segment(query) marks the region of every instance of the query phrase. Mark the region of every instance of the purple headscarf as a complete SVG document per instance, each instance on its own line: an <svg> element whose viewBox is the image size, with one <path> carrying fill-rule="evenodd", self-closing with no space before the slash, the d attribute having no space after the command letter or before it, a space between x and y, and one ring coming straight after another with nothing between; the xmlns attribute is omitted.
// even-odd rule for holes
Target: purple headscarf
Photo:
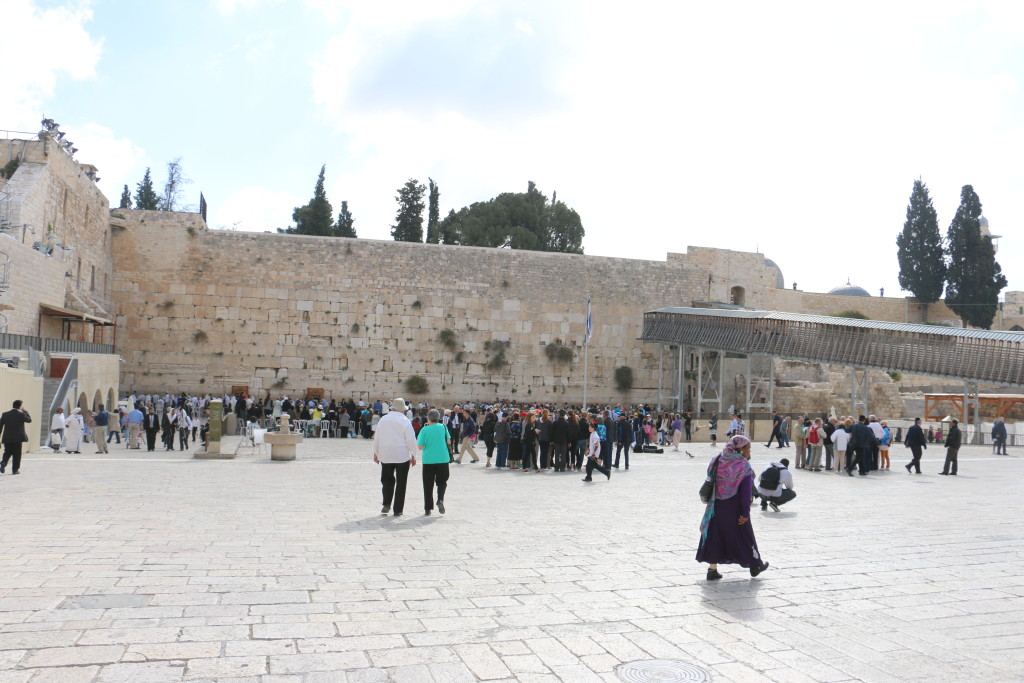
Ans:
<svg viewBox="0 0 1024 683"><path fill-rule="evenodd" d="M713 517L715 501L727 499L735 496L742 482L748 477L753 477L754 473L748 461L740 452L752 442L744 435L734 435L727 443L723 451L709 466L707 472L708 477L716 470L715 489L712 499L707 505L700 527L702 539L701 543L706 540L708 528Z"/></svg>

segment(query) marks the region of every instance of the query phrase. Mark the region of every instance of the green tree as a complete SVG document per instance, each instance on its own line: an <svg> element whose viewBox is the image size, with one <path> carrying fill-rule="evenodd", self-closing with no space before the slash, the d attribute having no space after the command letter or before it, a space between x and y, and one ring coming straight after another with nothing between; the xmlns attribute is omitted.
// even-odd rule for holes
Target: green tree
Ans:
<svg viewBox="0 0 1024 683"><path fill-rule="evenodd" d="M156 193L153 186L150 169L147 167L143 179L138 183L135 198L135 208L142 210L159 210L160 198Z"/></svg>
<svg viewBox="0 0 1024 683"><path fill-rule="evenodd" d="M398 191L396 198L399 206L396 216L396 224L392 226L391 233L395 241L423 242L423 211L425 207L423 198L427 188L415 179L409 179Z"/></svg>
<svg viewBox="0 0 1024 683"><path fill-rule="evenodd" d="M342 201L341 208L339 212L337 220L334 227L334 236L341 237L356 238L357 236L354 227L354 219L348 208L347 201Z"/></svg>
<svg viewBox="0 0 1024 683"><path fill-rule="evenodd" d="M932 303L941 298L946 275L945 256L935 210L926 185L919 178L914 183L908 206L903 230L897 238L899 268L899 283L901 288L912 293L919 300L925 303Z"/></svg>
<svg viewBox="0 0 1024 683"><path fill-rule="evenodd" d="M438 187L431 178L428 178L429 187L428 204L428 217L426 238L426 242L435 244L439 243L440 239L439 200L439 192Z"/></svg>
<svg viewBox="0 0 1024 683"><path fill-rule="evenodd" d="M440 224L440 239L441 243L573 253L582 253L583 226L578 214L554 196L550 202L533 182L529 182L526 193L503 193L488 201L475 203L458 211L451 211Z"/></svg>
<svg viewBox="0 0 1024 683"><path fill-rule="evenodd" d="M292 234L328 236L335 235L335 227L333 219L333 209L327 198L325 190L325 164L321 169L316 183L313 196L307 204L294 209L292 217L295 225L284 230L285 233Z"/></svg>
<svg viewBox="0 0 1024 683"><path fill-rule="evenodd" d="M131 193L129 189L127 184L124 184L123 191L120 200L119 208L124 209L132 209L132 200Z"/></svg>
<svg viewBox="0 0 1024 683"><path fill-rule="evenodd" d="M980 228L982 209L980 199L969 184L962 188L960 204L947 232L949 255L946 289L946 305L958 315L964 324L985 329L990 328L997 312L999 292L1008 284L995 257L995 251L990 237L982 235Z"/></svg>

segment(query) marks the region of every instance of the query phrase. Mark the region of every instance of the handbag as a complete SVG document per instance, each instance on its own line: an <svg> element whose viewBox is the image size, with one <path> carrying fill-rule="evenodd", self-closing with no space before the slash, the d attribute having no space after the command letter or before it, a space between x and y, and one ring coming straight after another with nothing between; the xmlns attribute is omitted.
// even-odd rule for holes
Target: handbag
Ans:
<svg viewBox="0 0 1024 683"><path fill-rule="evenodd" d="M700 499L702 503L707 504L711 502L713 498L717 475L717 469L720 461L720 457L715 459L715 462L711 474L707 477L700 488L699 493Z"/></svg>

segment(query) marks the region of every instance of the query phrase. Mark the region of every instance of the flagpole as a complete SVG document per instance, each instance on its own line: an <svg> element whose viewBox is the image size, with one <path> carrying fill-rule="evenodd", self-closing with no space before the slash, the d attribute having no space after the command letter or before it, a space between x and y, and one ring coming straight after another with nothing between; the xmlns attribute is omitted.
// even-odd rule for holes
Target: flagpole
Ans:
<svg viewBox="0 0 1024 683"><path fill-rule="evenodd" d="M583 410L586 411L588 407L587 403L588 381L589 340L592 332L591 303L591 299L588 294L585 335L584 344L584 376L583 399Z"/></svg>

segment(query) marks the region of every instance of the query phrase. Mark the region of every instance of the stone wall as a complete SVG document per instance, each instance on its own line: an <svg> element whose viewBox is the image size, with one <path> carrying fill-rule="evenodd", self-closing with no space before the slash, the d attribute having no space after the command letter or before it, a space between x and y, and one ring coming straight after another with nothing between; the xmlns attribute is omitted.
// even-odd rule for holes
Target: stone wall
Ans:
<svg viewBox="0 0 1024 683"><path fill-rule="evenodd" d="M4 297L7 302L16 302L17 310L8 314L11 324L9 332L36 334L39 330L39 304L70 308L108 319L112 313L113 263L111 248L109 202L86 172L94 168L81 165L47 135L42 140L0 140L0 160L19 158L22 164L2 188L11 196L9 217L14 228L6 233L26 248L9 250L7 240L0 242L0 249L12 256L12 292ZM47 258L31 248L35 241L55 248ZM60 324L55 322L56 330L43 330L44 335L60 336ZM84 337L85 330L77 330L85 341L95 341L91 336ZM59 282L53 281L58 272Z"/></svg>
<svg viewBox="0 0 1024 683"><path fill-rule="evenodd" d="M29 440L23 452L30 452L38 447L41 433L40 420L47 421L42 405L43 393L43 379L39 377L34 377L32 372L23 368L13 369L5 365L0 365L0 412L4 412L12 408L13 401L19 399L23 401L24 406L33 422L27 427L27 433Z"/></svg>
<svg viewBox="0 0 1024 683"><path fill-rule="evenodd" d="M427 379L429 400L467 397L579 402L583 388L583 343L587 296L591 295L594 332L589 348L589 400L624 401L612 379L616 367L626 365L635 371L631 399L651 400L657 393L657 347L638 343L644 311L707 299L710 276L711 298L726 298L733 287L742 287L747 305L765 306L775 273L763 266L763 255L705 249L670 255L665 262L385 241L209 231L194 214L128 211L115 224L114 244L119 353L126 359L121 384L129 391L220 391L246 384L253 390L292 394L322 387L331 398L405 395L404 382L415 374ZM551 344L565 344L573 356L568 362L549 359L546 349Z"/></svg>

